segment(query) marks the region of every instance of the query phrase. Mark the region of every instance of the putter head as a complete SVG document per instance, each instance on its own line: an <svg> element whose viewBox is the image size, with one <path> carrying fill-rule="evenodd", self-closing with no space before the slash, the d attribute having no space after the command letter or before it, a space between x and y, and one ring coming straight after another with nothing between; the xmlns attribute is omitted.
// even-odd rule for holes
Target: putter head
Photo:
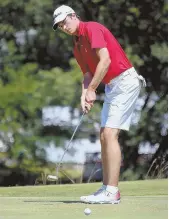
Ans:
<svg viewBox="0 0 169 219"><path fill-rule="evenodd" d="M48 175L47 178L47 180L52 181L57 181L58 179L59 178L55 175Z"/></svg>

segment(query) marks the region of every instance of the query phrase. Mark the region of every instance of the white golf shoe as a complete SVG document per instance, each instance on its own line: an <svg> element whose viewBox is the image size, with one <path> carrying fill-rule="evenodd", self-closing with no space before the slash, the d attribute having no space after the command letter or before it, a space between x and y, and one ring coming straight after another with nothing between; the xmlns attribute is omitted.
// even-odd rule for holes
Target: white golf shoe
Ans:
<svg viewBox="0 0 169 219"><path fill-rule="evenodd" d="M119 204L120 202L120 194L119 190L115 193L113 194L109 191L107 189L105 185L101 185L103 186L97 191L93 194L92 195L84 196L80 197L80 200L85 203L96 204Z"/></svg>

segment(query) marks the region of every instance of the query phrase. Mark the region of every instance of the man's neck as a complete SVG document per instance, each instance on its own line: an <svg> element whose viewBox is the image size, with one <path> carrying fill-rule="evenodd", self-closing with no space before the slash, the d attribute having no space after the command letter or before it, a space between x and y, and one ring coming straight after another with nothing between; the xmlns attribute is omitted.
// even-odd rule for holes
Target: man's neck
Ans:
<svg viewBox="0 0 169 219"><path fill-rule="evenodd" d="M72 35L79 36L79 29L80 21L79 19L77 23L77 27L76 32Z"/></svg>

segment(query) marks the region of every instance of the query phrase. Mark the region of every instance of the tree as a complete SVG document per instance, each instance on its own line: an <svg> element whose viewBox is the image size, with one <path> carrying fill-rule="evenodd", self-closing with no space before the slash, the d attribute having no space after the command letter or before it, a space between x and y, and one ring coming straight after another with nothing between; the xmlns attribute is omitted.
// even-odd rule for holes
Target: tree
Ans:
<svg viewBox="0 0 169 219"><path fill-rule="evenodd" d="M122 134L121 141L123 148L124 159L126 168L130 168L134 167L135 172L137 169L138 149L140 143L148 142L153 146L159 143L159 148L149 164L147 164L147 169L154 159L163 153L167 153L167 145L165 140L167 135L167 127L166 123L167 111L167 9L167 3L161 0L157 1L147 0L141 1L131 0L127 1L103 0L98 1L92 0L72 1L60 0L56 2L48 0L37 0L19 1L5 0L0 2L1 13L0 22L0 50L1 54L0 61L0 99L1 103L0 112L1 119L0 126L0 139L6 143L11 149L11 145L15 145L11 153L17 154L20 149L15 148L26 148L30 150L30 155L37 159L36 153L39 149L35 142L40 141L42 146L39 156L45 158L45 144L46 140L41 136L42 132L41 121L41 110L43 106L50 105L70 105L73 109L79 106L81 76L80 71L74 61L72 61L72 39L64 34L60 32L55 33L52 29L52 15L55 8L62 4L67 4L73 7L84 20L95 20L100 22L107 26L119 41L139 73L145 77L147 82L147 87L141 95L144 102L141 109L141 118L138 125L133 124L131 132ZM99 121L99 110L102 104L101 98L97 98L100 99L86 121ZM70 137L71 129L62 133L64 137ZM104 91L104 86L99 87L98 97L102 95ZM9 138L5 136L12 131L15 142ZM86 122L83 125L90 131L91 125ZM56 144L60 141L57 136Z"/></svg>

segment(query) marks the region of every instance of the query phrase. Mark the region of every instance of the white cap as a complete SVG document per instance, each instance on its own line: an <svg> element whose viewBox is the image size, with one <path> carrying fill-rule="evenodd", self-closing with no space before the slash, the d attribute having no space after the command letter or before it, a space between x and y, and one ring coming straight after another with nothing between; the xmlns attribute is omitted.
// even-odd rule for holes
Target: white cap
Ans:
<svg viewBox="0 0 169 219"><path fill-rule="evenodd" d="M54 18L53 25L53 29L56 30L57 28L57 23L58 23L64 20L68 14L75 13L75 12L71 7L64 5L61 6L56 9L55 10L53 14L53 20Z"/></svg>

